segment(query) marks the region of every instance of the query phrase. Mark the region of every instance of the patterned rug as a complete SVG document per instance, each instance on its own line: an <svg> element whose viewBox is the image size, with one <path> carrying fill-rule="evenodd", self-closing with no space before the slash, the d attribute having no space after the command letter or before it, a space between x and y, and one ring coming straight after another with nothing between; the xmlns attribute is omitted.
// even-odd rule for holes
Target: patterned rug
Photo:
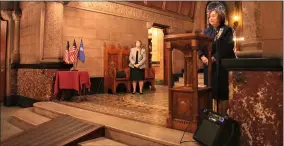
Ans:
<svg viewBox="0 0 284 146"><path fill-rule="evenodd" d="M87 98L87 101L75 102L74 101L81 97L74 97L71 102L65 101L58 102L59 103L87 110L101 113L122 118L134 120L162 126L166 126L166 121L168 114L168 93L166 87L160 87L154 92L146 92L142 95L138 94L120 94L116 95L108 94L101 94L84 96Z"/></svg>

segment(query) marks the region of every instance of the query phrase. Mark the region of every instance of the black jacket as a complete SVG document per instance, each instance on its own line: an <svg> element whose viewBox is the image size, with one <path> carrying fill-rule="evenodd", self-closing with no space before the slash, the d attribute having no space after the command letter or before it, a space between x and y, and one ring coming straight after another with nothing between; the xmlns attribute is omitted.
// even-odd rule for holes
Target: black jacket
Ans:
<svg viewBox="0 0 284 146"><path fill-rule="evenodd" d="M222 26L221 26L215 30L211 27L205 29L204 34L208 36L215 37L216 37L216 32L218 31L222 31L222 34L217 38L219 39L214 40L212 44L212 55L216 60L217 61L212 64L212 85L211 83L212 91L212 98L219 100L228 100L229 96L228 71L224 68L223 68L221 64L221 60L225 58L236 58L235 54L233 50L234 46L233 35L233 29L225 25ZM207 65L204 64L204 84L208 86L208 70ZM207 49L201 48L199 50L199 57L204 56L208 57L208 53Z"/></svg>
<svg viewBox="0 0 284 146"><path fill-rule="evenodd" d="M216 58L214 59L218 60L226 58L236 58L235 54L233 50L234 46L233 36L233 32L232 28L225 25L223 25L214 30L214 28L212 27L210 27L204 30L204 35L210 36L212 37L216 37L216 31L224 30L222 32L222 33L219 38L214 41L212 45L212 55ZM199 57L204 56L208 57L208 52L206 49L202 48L199 51Z"/></svg>

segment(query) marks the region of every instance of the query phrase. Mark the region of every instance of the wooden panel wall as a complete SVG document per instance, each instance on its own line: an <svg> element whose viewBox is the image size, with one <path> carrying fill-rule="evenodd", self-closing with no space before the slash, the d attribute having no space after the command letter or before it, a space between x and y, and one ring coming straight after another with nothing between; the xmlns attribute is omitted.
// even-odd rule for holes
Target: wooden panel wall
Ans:
<svg viewBox="0 0 284 146"><path fill-rule="evenodd" d="M152 8L157 9L164 11L173 13L178 14L183 16L187 16L191 18L193 18L194 14L195 6L196 2L192 1L143 1L134 1L130 3L134 3L140 5L141 5Z"/></svg>

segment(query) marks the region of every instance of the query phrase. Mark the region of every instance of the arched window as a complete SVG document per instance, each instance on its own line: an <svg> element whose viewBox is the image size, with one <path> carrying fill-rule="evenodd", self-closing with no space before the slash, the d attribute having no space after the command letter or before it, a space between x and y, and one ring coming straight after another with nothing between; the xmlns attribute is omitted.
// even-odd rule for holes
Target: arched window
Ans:
<svg viewBox="0 0 284 146"><path fill-rule="evenodd" d="M209 20L208 22L209 16L209 12L212 10L217 9L221 11L225 14L226 18L226 20L225 24L228 24L227 13L225 5L223 2L213 1L212 2L208 2L206 8L206 18L205 16L206 20L206 24L207 28L209 25Z"/></svg>

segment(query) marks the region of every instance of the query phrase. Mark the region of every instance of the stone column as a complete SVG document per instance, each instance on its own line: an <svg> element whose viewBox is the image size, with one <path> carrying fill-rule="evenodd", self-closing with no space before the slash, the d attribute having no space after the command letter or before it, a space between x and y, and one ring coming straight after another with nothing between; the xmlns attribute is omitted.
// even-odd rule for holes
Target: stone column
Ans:
<svg viewBox="0 0 284 146"><path fill-rule="evenodd" d="M11 61L12 65L14 63L19 63L20 61L19 46L20 48L19 44L20 32L20 23L21 13L17 11L13 11L12 15L14 22L15 26L14 24L14 40L13 44L14 46L12 51L10 52L12 53L11 56Z"/></svg>
<svg viewBox="0 0 284 146"><path fill-rule="evenodd" d="M12 95L11 94L11 88L10 84L11 84L10 80L11 76L11 50L13 50L13 43L14 35L13 31L14 31L13 27L14 25L12 15L12 11L9 11L1 10L1 15L4 20L8 21L7 30L7 39L6 60L6 96Z"/></svg>
<svg viewBox="0 0 284 146"><path fill-rule="evenodd" d="M245 40L240 46L240 50L241 52L246 51L253 52L262 51L262 42L258 39L261 37L260 32L260 2L242 2L242 15L243 21L242 19L243 27L243 36Z"/></svg>
<svg viewBox="0 0 284 146"><path fill-rule="evenodd" d="M64 5L63 7L63 2L45 2L45 6L44 25L44 34L43 47L41 53L41 62L57 62L61 60L62 60L63 46L63 19L63 11ZM76 23L80 23L78 22L73 22Z"/></svg>

